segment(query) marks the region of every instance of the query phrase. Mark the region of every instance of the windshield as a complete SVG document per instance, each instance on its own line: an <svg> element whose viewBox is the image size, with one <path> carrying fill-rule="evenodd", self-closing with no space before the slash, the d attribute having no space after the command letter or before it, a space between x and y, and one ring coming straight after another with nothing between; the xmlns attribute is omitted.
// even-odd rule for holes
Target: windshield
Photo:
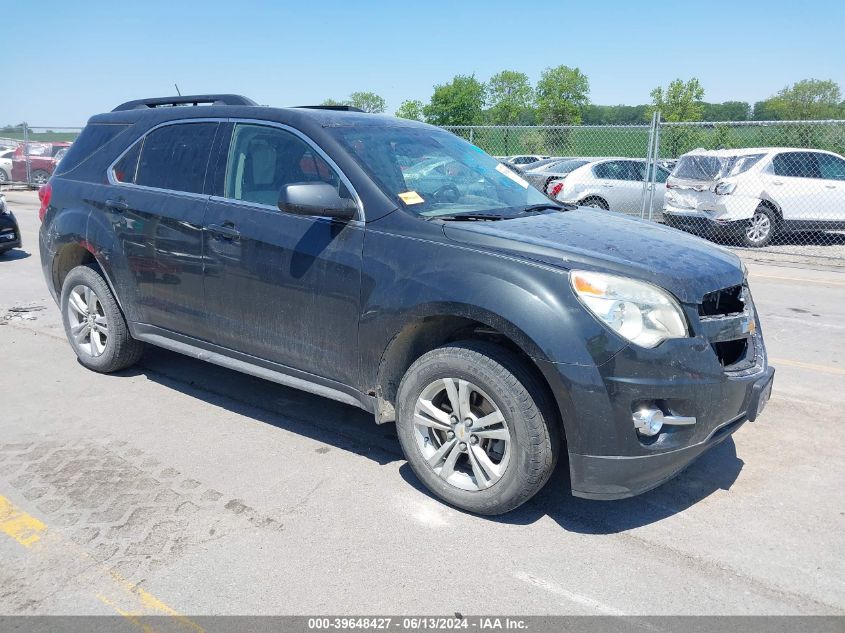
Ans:
<svg viewBox="0 0 845 633"><path fill-rule="evenodd" d="M444 216L459 213L506 215L516 213L530 205L549 204L550 200L515 173L475 146L448 132L430 128L371 126L343 126L329 129L389 197L408 210L426 217Z"/></svg>
<svg viewBox="0 0 845 633"><path fill-rule="evenodd" d="M755 154L731 156L717 156L698 154L689 154L680 157L672 175L678 178L694 180L717 180L721 178L738 175L746 171L763 158L764 154Z"/></svg>

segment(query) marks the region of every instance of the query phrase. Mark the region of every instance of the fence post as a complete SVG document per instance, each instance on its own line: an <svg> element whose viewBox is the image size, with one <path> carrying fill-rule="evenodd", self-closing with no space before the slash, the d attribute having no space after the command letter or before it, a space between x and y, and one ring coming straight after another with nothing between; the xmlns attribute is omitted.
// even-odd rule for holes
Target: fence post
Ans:
<svg viewBox="0 0 845 633"><path fill-rule="evenodd" d="M649 209L649 220L653 221L653 204L656 186L656 173L660 147L660 114L657 110L654 134L653 155L650 168L650 186L648 207Z"/></svg>
<svg viewBox="0 0 845 633"><path fill-rule="evenodd" d="M24 122L23 127L24 148L25 170L25 179L27 184L30 184L31 180L31 170L29 152L28 129L28 124Z"/></svg>
<svg viewBox="0 0 845 633"><path fill-rule="evenodd" d="M474 129L472 128L470 128L469 133L469 142L472 144L474 144Z"/></svg>
<svg viewBox="0 0 845 633"><path fill-rule="evenodd" d="M654 145L655 129L655 122L659 113L655 111L652 116L651 125L649 131L648 144L646 160L646 168L647 171L651 163L653 149ZM649 181L648 172L646 171L646 177L644 178L641 199L641 219L645 219L645 208Z"/></svg>

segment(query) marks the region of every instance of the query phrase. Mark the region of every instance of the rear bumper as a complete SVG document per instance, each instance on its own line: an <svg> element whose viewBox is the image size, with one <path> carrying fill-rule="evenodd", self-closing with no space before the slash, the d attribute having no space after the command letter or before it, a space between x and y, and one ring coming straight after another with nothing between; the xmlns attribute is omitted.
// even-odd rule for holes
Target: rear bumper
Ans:
<svg viewBox="0 0 845 633"><path fill-rule="evenodd" d="M743 405L744 413L714 428L704 441L672 450L648 455L618 456L569 454L572 494L577 497L598 500L610 500L626 498L643 493L660 485L678 474L709 449L717 445L739 429L745 422L754 420L768 399L775 370L770 367L746 384L746 397Z"/></svg>
<svg viewBox="0 0 845 633"><path fill-rule="evenodd" d="M21 247L22 241L19 227L13 215L11 216L3 216L0 220L0 253L7 251L11 249Z"/></svg>

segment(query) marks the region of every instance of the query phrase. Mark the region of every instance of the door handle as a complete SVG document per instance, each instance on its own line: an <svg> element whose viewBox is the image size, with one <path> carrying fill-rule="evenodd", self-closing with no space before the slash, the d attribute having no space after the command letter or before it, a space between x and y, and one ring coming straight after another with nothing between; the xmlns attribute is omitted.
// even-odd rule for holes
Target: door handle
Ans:
<svg viewBox="0 0 845 633"><path fill-rule="evenodd" d="M129 206L127 203L121 200L115 200L107 199L105 202L106 207L118 213L122 213L128 210Z"/></svg>
<svg viewBox="0 0 845 633"><path fill-rule="evenodd" d="M836 189L836 186L834 185L825 185L825 188L832 189Z"/></svg>
<svg viewBox="0 0 845 633"><path fill-rule="evenodd" d="M235 241L240 238L240 232L231 224L226 223L222 225L216 224L211 224L207 227L210 232L225 238Z"/></svg>
<svg viewBox="0 0 845 633"><path fill-rule="evenodd" d="M784 183L781 181L773 181L772 184L777 185L781 185Z"/></svg>

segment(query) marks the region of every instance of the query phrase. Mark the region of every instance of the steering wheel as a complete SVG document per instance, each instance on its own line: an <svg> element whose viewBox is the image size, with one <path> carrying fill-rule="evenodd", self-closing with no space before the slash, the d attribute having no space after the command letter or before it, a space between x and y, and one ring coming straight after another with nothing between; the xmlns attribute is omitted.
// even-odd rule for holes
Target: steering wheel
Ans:
<svg viewBox="0 0 845 633"><path fill-rule="evenodd" d="M448 203L453 203L458 201L462 194L456 186L452 184L446 184L433 192L432 196L437 202Z"/></svg>

